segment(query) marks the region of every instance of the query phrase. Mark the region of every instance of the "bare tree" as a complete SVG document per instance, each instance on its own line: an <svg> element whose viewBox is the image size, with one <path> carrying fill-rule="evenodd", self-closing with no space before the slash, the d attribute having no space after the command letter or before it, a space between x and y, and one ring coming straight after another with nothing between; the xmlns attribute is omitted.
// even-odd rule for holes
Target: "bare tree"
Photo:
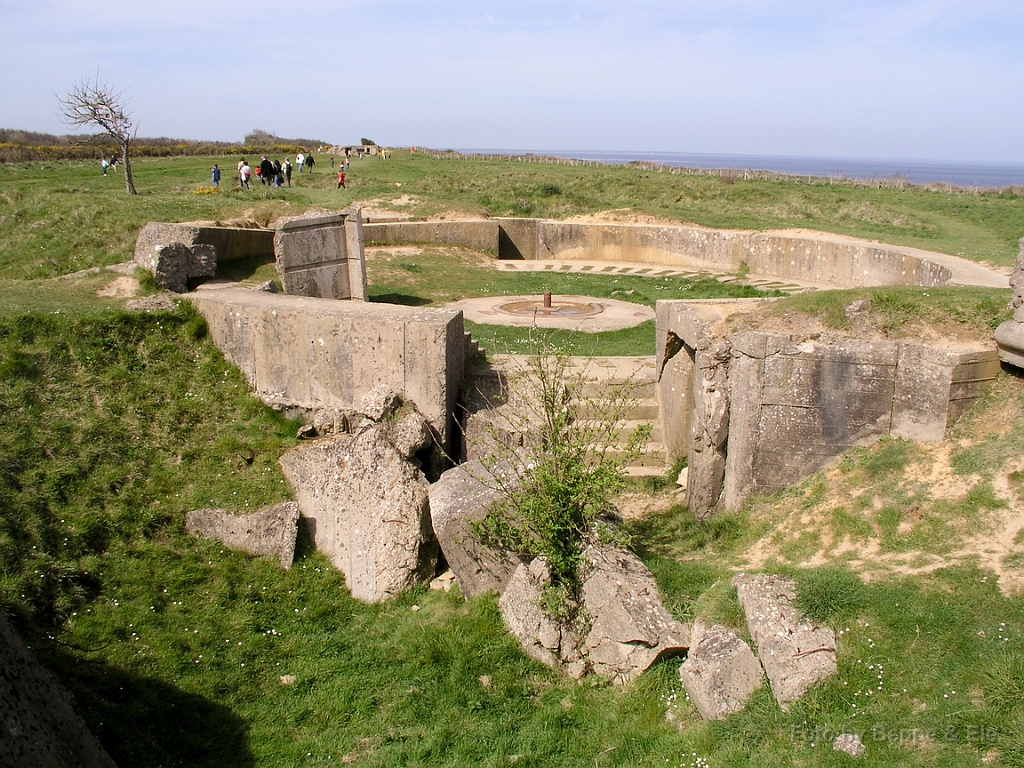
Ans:
<svg viewBox="0 0 1024 768"><path fill-rule="evenodd" d="M126 102L121 92L116 92L98 76L94 81L87 79L75 82L65 98L58 98L61 116L65 123L75 126L97 126L107 135L114 139L118 144L124 169L127 193L131 195L137 194L134 184L129 153L130 145L135 138L133 118L126 108Z"/></svg>

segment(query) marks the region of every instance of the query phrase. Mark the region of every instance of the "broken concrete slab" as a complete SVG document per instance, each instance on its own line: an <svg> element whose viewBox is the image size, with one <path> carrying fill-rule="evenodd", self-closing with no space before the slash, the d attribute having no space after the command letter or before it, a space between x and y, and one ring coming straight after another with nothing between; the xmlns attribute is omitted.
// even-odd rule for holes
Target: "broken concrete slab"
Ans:
<svg viewBox="0 0 1024 768"><path fill-rule="evenodd" d="M514 572L498 602L503 620L510 633L519 640L527 655L553 668L563 668L574 678L582 677L586 670L579 649L580 639L572 630L548 616L541 606L544 588L550 583L550 570L543 558L536 558L529 564L521 563Z"/></svg>
<svg viewBox="0 0 1024 768"><path fill-rule="evenodd" d="M731 584L737 591L740 603L744 610L751 638L757 647L758 656L768 677L775 699L783 709L788 709L789 704L799 699L815 684L835 674L837 670L836 634L830 628L819 626L801 615L795 606L796 582L791 578L769 574L748 575L741 573L733 577Z"/></svg>
<svg viewBox="0 0 1024 768"><path fill-rule="evenodd" d="M351 206L340 213L308 212L300 216L282 218L277 223L274 245L277 268L286 293L319 298L364 300L368 299L361 211L358 206Z"/></svg>
<svg viewBox="0 0 1024 768"><path fill-rule="evenodd" d="M456 466L443 473L438 481L429 487L431 520L443 553L455 576L464 597L470 599L488 591L501 595L520 562L518 558L508 553L497 552L480 544L474 537L471 530L473 523L482 521L495 504L505 498L486 465L478 460Z"/></svg>
<svg viewBox="0 0 1024 768"><path fill-rule="evenodd" d="M386 426L366 421L355 434L323 438L305 443L284 454L279 460L310 530L316 548L344 573L352 596L366 602L380 602L433 577L437 561L437 542L431 529L427 481L420 470L396 450L389 440Z"/></svg>
<svg viewBox="0 0 1024 768"><path fill-rule="evenodd" d="M216 539L229 548L258 556L269 556L278 560L284 569L290 569L294 559L299 517L299 506L294 502L285 502L250 513L237 514L221 509L203 509L189 512L186 517L186 529L190 534Z"/></svg>
<svg viewBox="0 0 1024 768"><path fill-rule="evenodd" d="M670 655L682 655L690 646L690 634L688 628L673 618L663 606L652 574L637 556L624 548L611 544L596 543L588 546L583 554L584 571L581 589L582 607L591 627L580 647L594 672L618 685L633 680L660 658Z"/></svg>
<svg viewBox="0 0 1024 768"><path fill-rule="evenodd" d="M695 622L691 638L691 646L686 660L680 668L680 677L687 694L704 720L720 720L743 709L754 692L760 688L764 674L760 663L748 645L731 630L719 625L705 629L699 622Z"/></svg>
<svg viewBox="0 0 1024 768"><path fill-rule="evenodd" d="M4 612L0 609L0 765L23 768L116 768L114 762L74 709L72 697L52 673L38 661L14 630Z"/></svg>

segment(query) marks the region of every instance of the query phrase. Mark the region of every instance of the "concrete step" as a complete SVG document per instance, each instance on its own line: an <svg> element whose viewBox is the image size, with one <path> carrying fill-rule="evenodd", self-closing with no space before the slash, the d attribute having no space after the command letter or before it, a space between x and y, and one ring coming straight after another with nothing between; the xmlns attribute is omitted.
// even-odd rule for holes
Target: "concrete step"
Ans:
<svg viewBox="0 0 1024 768"><path fill-rule="evenodd" d="M625 415L628 420L647 421L654 423L658 423L660 411L658 403L654 400L645 398L640 400L629 409ZM579 409L579 415L585 419L595 416L594 410L585 406Z"/></svg>
<svg viewBox="0 0 1024 768"><path fill-rule="evenodd" d="M660 445L662 440L662 434L660 425L656 421L652 421L648 419L628 419L622 421L616 429L614 437L617 443L624 444L631 434L639 427L645 424L651 424L652 429L648 444L655 444ZM589 423L585 420L581 423L586 424Z"/></svg>

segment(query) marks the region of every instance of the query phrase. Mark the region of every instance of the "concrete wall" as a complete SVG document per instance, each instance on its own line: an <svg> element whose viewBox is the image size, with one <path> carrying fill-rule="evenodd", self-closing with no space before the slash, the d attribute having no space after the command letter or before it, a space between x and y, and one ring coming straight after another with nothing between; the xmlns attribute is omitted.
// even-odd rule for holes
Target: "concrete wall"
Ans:
<svg viewBox="0 0 1024 768"><path fill-rule="evenodd" d="M135 260L140 263L153 262L156 247L174 242L180 242L189 246L199 244L212 245L216 249L217 263L223 263L255 257L270 258L274 253L274 229L224 227L202 224L149 222L142 230L137 238Z"/></svg>
<svg viewBox="0 0 1024 768"><path fill-rule="evenodd" d="M719 230L689 225L678 226L571 223L533 219L499 218L485 221L421 223L382 223L367 226L367 240L379 243L440 242L496 252L500 259L555 259L647 263L710 271L737 271L745 263L754 274L833 287L896 285L976 285L1006 288L1007 278L975 263L947 255L817 232L800 230L755 232L739 230Z"/></svg>
<svg viewBox="0 0 1024 768"><path fill-rule="evenodd" d="M274 247L277 269L286 293L319 298L366 300L368 295L364 252L364 237L359 207L353 206L340 213L323 215L306 215L279 220L274 240Z"/></svg>
<svg viewBox="0 0 1024 768"><path fill-rule="evenodd" d="M995 378L1000 366L994 347L963 345L953 348L898 341L842 338L795 341L789 336L754 330L729 333L727 320L732 313L753 308L752 303L658 301L658 386L664 442L672 457L687 456L689 464L688 505L699 517L718 507L737 510L751 494L778 492L821 468L827 460L851 448L888 435L909 439L941 441L948 426L979 396L985 383Z"/></svg>
<svg viewBox="0 0 1024 768"><path fill-rule="evenodd" d="M447 222L392 222L368 223L363 225L364 238L367 243L388 244L434 243L466 247L471 249L497 253L498 225L496 219L482 220Z"/></svg>
<svg viewBox="0 0 1024 768"><path fill-rule="evenodd" d="M188 296L206 319L213 339L225 356L241 369L258 396L273 404L309 408L336 408L355 410L364 394L380 384L386 384L406 400L411 401L439 435L446 450L451 431L453 413L464 368L464 332L462 315L459 311L290 296L236 288L200 290Z"/></svg>

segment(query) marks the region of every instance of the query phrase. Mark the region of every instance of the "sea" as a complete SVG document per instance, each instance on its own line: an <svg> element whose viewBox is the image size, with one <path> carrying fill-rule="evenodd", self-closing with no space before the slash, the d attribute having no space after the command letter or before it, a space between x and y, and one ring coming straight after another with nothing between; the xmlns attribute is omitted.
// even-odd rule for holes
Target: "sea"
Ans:
<svg viewBox="0 0 1024 768"><path fill-rule="evenodd" d="M915 160L810 157L732 154L567 150L458 149L461 154L536 155L621 164L637 161L687 168L767 171L798 176L843 177L854 179L890 178L899 176L914 184L943 183L965 188L1001 188L1015 185L1024 186L1024 163L968 163Z"/></svg>

